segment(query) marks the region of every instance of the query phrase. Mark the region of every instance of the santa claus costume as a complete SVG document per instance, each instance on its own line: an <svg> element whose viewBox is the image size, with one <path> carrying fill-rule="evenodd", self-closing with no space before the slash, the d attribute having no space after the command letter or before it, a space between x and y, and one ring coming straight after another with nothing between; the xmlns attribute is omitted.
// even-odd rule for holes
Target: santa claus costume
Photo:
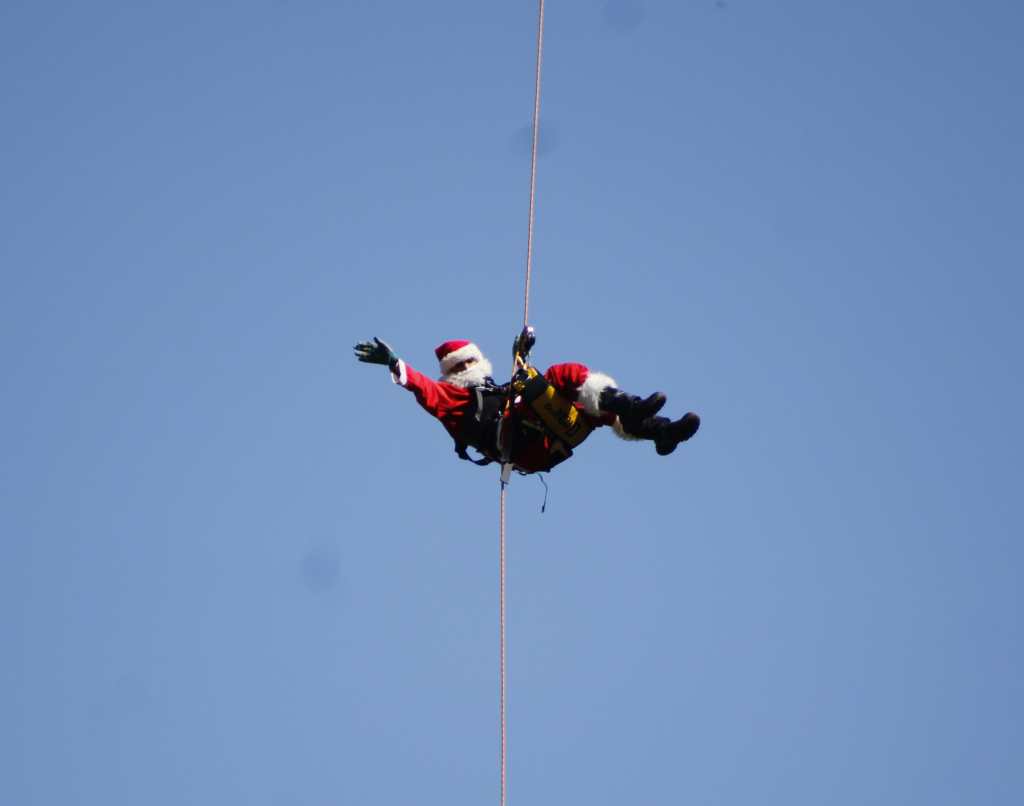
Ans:
<svg viewBox="0 0 1024 806"><path fill-rule="evenodd" d="M435 349L441 373L440 380L433 380L405 363L383 342L376 340L356 345L356 355L362 362L388 364L393 382L412 392L420 406L438 420L455 441L457 453L465 459L465 447L470 445L486 457L477 464L506 460L523 472L547 471L573 453L563 441L505 386L498 386L491 377L492 366L476 345L468 340L446 341ZM542 377L555 393L574 407L586 428L584 436L599 427L610 426L624 439L648 439L654 441L658 454L670 454L679 442L689 439L699 427L699 418L691 412L676 422L655 415L665 403L665 396L658 392L644 399L621 392L612 377L577 363L564 363L550 366Z"/></svg>

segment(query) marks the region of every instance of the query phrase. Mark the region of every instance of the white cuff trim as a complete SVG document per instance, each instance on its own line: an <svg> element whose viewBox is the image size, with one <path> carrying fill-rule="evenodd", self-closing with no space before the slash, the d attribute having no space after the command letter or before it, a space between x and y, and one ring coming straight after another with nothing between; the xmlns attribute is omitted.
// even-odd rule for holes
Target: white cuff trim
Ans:
<svg viewBox="0 0 1024 806"><path fill-rule="evenodd" d="M598 372L591 371L584 382L578 390L577 397L578 402L582 405L585 412L596 417L602 414L599 403L601 394L605 388L617 387L615 380L608 375Z"/></svg>
<svg viewBox="0 0 1024 806"><path fill-rule="evenodd" d="M639 441L643 438L627 433L625 430L621 422L620 418L616 417L612 427L615 434L621 439L628 441Z"/></svg>
<svg viewBox="0 0 1024 806"><path fill-rule="evenodd" d="M405 362L401 359L398 360L397 372L393 371L390 373L392 382L401 386L405 387L407 383L407 375Z"/></svg>

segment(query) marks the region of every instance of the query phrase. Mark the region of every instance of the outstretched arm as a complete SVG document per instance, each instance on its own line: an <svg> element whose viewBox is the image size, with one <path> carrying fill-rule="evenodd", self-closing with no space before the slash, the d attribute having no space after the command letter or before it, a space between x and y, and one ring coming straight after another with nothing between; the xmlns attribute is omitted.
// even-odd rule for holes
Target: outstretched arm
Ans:
<svg viewBox="0 0 1024 806"><path fill-rule="evenodd" d="M354 347L355 355L360 362L385 365L389 367L394 382L412 392L421 406L436 417L443 419L450 411L458 409L470 395L448 384L441 384L423 375L408 365L396 355L389 345L375 337L372 341L361 342Z"/></svg>

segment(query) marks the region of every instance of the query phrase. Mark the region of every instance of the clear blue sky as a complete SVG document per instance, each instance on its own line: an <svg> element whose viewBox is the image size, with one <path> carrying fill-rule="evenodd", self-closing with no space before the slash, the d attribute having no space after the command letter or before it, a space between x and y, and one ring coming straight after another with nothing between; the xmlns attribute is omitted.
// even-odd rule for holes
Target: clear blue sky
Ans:
<svg viewBox="0 0 1024 806"><path fill-rule="evenodd" d="M446 434L381 369L355 363L350 345L377 334L416 367L434 373L433 347L447 338L474 338L500 367L521 324L536 5L531 2L7 2L0 8L2 449L0 463L0 803L18 806L497 804L497 472L457 462ZM1021 307L1024 261L1024 11L1018 2L549 0L532 316L538 362L585 361L639 394L664 389L672 413L701 412L703 430L670 458L599 432L552 476L547 514L536 479L514 479L509 510L509 803L1010 806L1024 802L1024 698Z"/></svg>

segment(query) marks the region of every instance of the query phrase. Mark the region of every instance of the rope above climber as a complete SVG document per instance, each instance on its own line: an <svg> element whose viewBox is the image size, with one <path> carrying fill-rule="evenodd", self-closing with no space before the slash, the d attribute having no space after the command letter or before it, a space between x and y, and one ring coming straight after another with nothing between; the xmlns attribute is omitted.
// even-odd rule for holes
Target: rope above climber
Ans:
<svg viewBox="0 0 1024 806"><path fill-rule="evenodd" d="M517 371L510 383L499 385L492 378L493 367L475 343L465 340L447 341L435 349L442 376L434 381L407 364L386 343L376 338L354 346L358 361L388 366L393 382L413 393L422 408L439 420L454 441L457 455L481 465L504 461L524 473L547 471L571 456L574 449L597 428L609 426L623 439L653 441L658 455L668 455L697 432L701 419L691 411L676 421L657 415L667 401L660 391L643 398L621 391L613 378L579 363L556 363L542 374L528 363L528 354L533 342L533 330L526 327L514 345ZM466 453L470 446L483 456L475 461Z"/></svg>

